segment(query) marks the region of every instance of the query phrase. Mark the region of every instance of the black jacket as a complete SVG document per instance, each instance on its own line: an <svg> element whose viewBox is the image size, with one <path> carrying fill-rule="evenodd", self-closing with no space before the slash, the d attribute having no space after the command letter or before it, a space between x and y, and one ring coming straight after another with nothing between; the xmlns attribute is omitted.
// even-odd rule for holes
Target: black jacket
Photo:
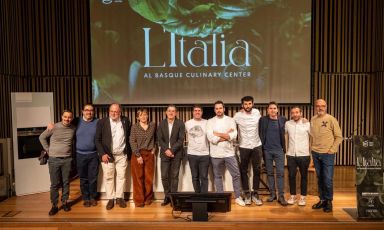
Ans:
<svg viewBox="0 0 384 230"><path fill-rule="evenodd" d="M178 119L175 119L174 122L172 129L171 135L170 139L169 136L168 123L167 119L163 119L165 120L161 121L157 129L157 137L158 143L160 147L160 157L166 157L165 152L168 149L170 149L175 156L176 157L183 157L184 148L185 127L184 122ZM169 148L169 144L170 141L171 148Z"/></svg>
<svg viewBox="0 0 384 230"><path fill-rule="evenodd" d="M100 157L106 153L107 154L113 159L112 148L112 136L110 122L110 117L106 117L98 121L95 140L97 151ZM128 118L122 116L121 119L125 135L125 140L126 144L124 152L125 155L126 153L129 160L131 157L131 150L129 140L131 125L130 120L129 122Z"/></svg>
<svg viewBox="0 0 384 230"><path fill-rule="evenodd" d="M271 119L270 120L269 116L264 116L260 118L259 123L259 136L261 140L263 148L263 151L266 142L266 138L268 130L269 123ZM285 124L287 120L284 116L278 116L278 123L280 134L280 140L283 151L286 152L285 139Z"/></svg>

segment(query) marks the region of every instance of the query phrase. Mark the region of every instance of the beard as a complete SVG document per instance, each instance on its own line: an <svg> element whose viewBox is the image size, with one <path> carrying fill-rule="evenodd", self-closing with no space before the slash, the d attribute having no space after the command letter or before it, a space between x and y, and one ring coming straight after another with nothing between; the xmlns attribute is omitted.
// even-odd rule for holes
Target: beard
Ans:
<svg viewBox="0 0 384 230"><path fill-rule="evenodd" d="M242 108L245 110L243 111L250 112L252 111L252 107L248 108Z"/></svg>

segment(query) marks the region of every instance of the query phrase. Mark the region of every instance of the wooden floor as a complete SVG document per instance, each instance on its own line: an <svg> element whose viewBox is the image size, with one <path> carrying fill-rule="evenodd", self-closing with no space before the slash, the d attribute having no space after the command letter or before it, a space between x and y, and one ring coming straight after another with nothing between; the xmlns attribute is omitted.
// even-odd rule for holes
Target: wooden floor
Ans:
<svg viewBox="0 0 384 230"><path fill-rule="evenodd" d="M311 172L309 177L309 194L307 200L307 206L303 207L293 206L281 207L277 202L269 203L264 202L263 206L240 207L233 203L231 212L225 213L212 213L208 222L189 222L184 219L191 217L191 213L172 213L171 207L161 207L160 201L156 201L149 206L142 208L135 208L132 202L128 202L128 207L124 209L116 207L108 212L105 208L107 201L102 199L96 207L84 208L79 197L79 181L74 181L71 185L71 199L74 203L70 212L64 212L60 210L56 216L49 217L48 212L50 208L49 193L44 193L19 197L13 197L0 203L0 229L93 229L118 228L125 229L129 228L140 229L166 229L173 228L194 229L206 227L221 229L232 229L236 228L249 229L269 229L273 228L298 229L384 229L384 221L357 221L356 216L356 197L353 167L336 167L334 183L335 190L334 203L334 212L325 214L322 210L312 210L311 205L319 200L316 195L316 184L315 173Z"/></svg>

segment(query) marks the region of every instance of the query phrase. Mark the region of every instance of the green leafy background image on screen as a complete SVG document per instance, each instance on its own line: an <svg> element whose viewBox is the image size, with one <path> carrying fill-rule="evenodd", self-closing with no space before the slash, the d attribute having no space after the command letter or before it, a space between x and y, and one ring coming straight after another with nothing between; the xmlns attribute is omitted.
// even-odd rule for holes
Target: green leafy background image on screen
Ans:
<svg viewBox="0 0 384 230"><path fill-rule="evenodd" d="M159 0L155 1L147 0L112 1L92 0L90 6L91 18L92 72L93 99L95 104L107 104L113 102L119 102L123 104L163 104L174 103L178 104L211 103L219 98L228 103L237 103L243 95L253 95L256 103L264 103L273 100L283 103L310 103L311 0L261 0L247 1Z"/></svg>

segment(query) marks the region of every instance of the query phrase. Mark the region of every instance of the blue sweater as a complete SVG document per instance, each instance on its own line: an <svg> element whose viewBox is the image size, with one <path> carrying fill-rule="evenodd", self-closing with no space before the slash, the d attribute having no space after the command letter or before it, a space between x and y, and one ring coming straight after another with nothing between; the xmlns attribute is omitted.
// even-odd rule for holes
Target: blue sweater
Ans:
<svg viewBox="0 0 384 230"><path fill-rule="evenodd" d="M269 130L270 120L270 119L267 114L267 116L260 117L259 124L259 135L262 142L263 148L263 150L265 150L266 142L267 134ZM280 143L284 153L286 152L285 145L285 126L286 118L283 116L278 116L278 120L277 118L280 135Z"/></svg>
<svg viewBox="0 0 384 230"><path fill-rule="evenodd" d="M85 121L81 118L79 118L76 131L76 152L80 154L96 154L97 152L95 142L95 138L96 130L98 119L96 119L96 118L89 122Z"/></svg>

